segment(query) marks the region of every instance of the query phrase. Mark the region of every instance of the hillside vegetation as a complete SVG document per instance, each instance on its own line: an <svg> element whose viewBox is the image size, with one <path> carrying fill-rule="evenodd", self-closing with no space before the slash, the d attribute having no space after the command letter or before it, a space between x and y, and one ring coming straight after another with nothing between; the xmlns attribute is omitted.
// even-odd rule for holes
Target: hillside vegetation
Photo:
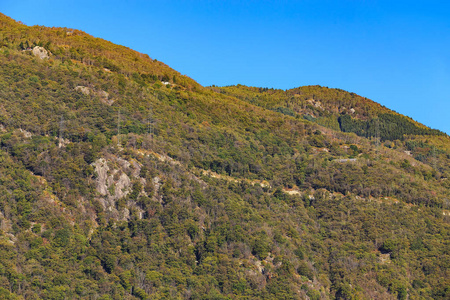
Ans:
<svg viewBox="0 0 450 300"><path fill-rule="evenodd" d="M301 87L287 91L240 86L222 87L205 87L146 55L75 30L65 28L27 27L0 13L0 299L448 299L450 295L450 137L355 94L318 86ZM49 58L35 56L34 48L48 52Z"/></svg>
<svg viewBox="0 0 450 300"><path fill-rule="evenodd" d="M334 89L318 86L306 86L285 91L265 88L256 88L239 85L226 87L212 87L213 91L234 96L250 103L291 116L306 119L332 129L347 132L353 132L360 136L385 140L403 139L404 135L445 135L444 133L426 127L409 118L394 112L364 97L338 89Z"/></svg>

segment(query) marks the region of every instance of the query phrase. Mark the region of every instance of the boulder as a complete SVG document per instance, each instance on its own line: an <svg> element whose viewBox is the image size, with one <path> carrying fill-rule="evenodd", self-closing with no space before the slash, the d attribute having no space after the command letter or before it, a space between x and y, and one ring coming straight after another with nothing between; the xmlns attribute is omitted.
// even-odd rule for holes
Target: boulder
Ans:
<svg viewBox="0 0 450 300"><path fill-rule="evenodd" d="M90 89L88 87L82 86L77 86L76 85L75 90L80 92L84 94L85 95L89 95L90 93Z"/></svg>
<svg viewBox="0 0 450 300"><path fill-rule="evenodd" d="M32 51L33 55L41 59L48 59L49 57L49 52L44 48L39 46L35 46Z"/></svg>

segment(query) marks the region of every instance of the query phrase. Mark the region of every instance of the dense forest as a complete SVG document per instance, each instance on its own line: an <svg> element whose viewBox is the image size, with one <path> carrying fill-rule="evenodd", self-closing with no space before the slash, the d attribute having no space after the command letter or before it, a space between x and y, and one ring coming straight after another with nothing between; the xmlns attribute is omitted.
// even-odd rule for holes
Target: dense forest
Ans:
<svg viewBox="0 0 450 300"><path fill-rule="evenodd" d="M450 299L450 140L448 136L354 93L318 86L301 87L287 91L243 86L205 87L149 56L69 28L28 27L0 13L0 298L7 299Z"/></svg>
<svg viewBox="0 0 450 300"><path fill-rule="evenodd" d="M305 119L335 130L346 132L353 132L360 136L371 138L377 138L382 141L389 140L402 140L405 135L446 135L438 130L428 128L407 117L394 112L366 98L338 89L331 89L319 86L307 86L285 91L263 88L255 88L240 85L228 87L211 87L217 92L234 96L250 103L294 117Z"/></svg>

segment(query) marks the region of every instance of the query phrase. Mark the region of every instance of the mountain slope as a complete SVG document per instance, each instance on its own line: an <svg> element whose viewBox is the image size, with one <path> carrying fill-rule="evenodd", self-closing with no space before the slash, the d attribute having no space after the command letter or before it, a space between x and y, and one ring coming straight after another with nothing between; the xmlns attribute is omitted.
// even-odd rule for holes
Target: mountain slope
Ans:
<svg viewBox="0 0 450 300"><path fill-rule="evenodd" d="M334 89L318 86L306 86L285 91L272 89L247 87L241 85L218 88L212 87L214 91L234 96L250 103L293 116L304 118L335 130L340 130L344 132L354 132L360 136L378 138L385 140L403 139L405 134L436 135L446 135L440 131L431 129L409 118L394 112L364 97L338 89Z"/></svg>
<svg viewBox="0 0 450 300"><path fill-rule="evenodd" d="M354 94L318 87L306 87L285 91L243 87L205 88L166 66L132 50L95 38L77 30L24 26L0 14L0 162L0 213L1 225L0 294L2 298L193 299L353 299L444 299L449 296L449 201L450 145L448 137ZM379 118L380 141L358 131L374 119ZM392 134L388 129L399 119L412 125L413 130ZM357 134L345 132L338 120L346 116ZM51 53L42 60L30 50L40 46Z"/></svg>

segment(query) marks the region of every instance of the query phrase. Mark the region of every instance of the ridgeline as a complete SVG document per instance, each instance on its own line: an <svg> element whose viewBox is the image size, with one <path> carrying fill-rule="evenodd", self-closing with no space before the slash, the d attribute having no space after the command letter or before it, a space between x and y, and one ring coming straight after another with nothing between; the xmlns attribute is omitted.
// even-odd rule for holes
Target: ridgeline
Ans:
<svg viewBox="0 0 450 300"><path fill-rule="evenodd" d="M305 86L286 91L242 86L205 87L149 56L69 28L28 27L0 13L0 299L446 299L450 298L450 140L448 136L354 93L318 86Z"/></svg>

